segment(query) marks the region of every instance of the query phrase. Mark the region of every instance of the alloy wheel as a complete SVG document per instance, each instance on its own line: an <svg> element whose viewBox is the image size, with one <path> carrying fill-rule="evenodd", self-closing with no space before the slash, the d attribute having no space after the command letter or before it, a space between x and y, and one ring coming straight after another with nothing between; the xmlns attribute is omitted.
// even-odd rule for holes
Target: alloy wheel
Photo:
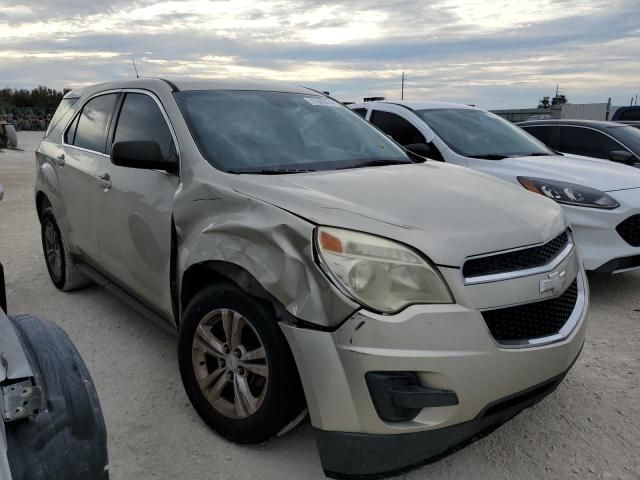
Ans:
<svg viewBox="0 0 640 480"><path fill-rule="evenodd" d="M268 388L269 368L263 343L254 327L242 314L230 309L216 309L204 316L196 329L192 344L192 359L195 376L201 391L213 408L219 413L229 418L240 419L249 417L258 411L265 397Z"/></svg>
<svg viewBox="0 0 640 480"><path fill-rule="evenodd" d="M44 233L45 255L47 263L53 276L59 281L62 276L62 251L60 239L57 229L50 221L47 221L44 228Z"/></svg>

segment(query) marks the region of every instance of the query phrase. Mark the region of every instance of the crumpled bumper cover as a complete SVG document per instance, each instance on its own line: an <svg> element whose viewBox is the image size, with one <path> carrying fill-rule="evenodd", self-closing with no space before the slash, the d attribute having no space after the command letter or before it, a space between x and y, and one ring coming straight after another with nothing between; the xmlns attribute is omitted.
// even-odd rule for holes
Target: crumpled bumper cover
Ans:
<svg viewBox="0 0 640 480"><path fill-rule="evenodd" d="M561 374L543 383L491 403L473 420L443 428L432 430L393 435L338 432L316 429L316 440L323 468L326 475L333 478L381 478L399 474L403 472L437 460L485 436L525 409L537 403L556 389L571 368Z"/></svg>

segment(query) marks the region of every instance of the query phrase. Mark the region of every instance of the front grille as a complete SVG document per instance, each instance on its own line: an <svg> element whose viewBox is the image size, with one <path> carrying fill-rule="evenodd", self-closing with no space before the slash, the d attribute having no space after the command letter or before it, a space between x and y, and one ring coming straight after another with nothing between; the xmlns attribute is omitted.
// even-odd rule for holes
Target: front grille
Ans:
<svg viewBox="0 0 640 480"><path fill-rule="evenodd" d="M572 313L576 304L578 296L577 278L561 296L551 299L533 303L482 312L485 321L492 335L498 342L526 340L550 336L558 333L568 320Z"/></svg>
<svg viewBox="0 0 640 480"><path fill-rule="evenodd" d="M636 247L640 247L640 214L636 214L628 218L619 224L616 229L619 234L626 242L632 246Z"/></svg>
<svg viewBox="0 0 640 480"><path fill-rule="evenodd" d="M463 265L463 274L465 278L489 275L522 270L539 267L546 265L560 253L565 247L569 240L567 232L565 231L552 240L543 245L535 247L469 260Z"/></svg>

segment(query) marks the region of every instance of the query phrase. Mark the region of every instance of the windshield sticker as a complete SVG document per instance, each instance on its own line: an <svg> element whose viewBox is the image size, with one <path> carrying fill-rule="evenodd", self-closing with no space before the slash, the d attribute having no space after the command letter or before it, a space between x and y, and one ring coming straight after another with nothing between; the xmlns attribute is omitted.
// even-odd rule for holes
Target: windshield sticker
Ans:
<svg viewBox="0 0 640 480"><path fill-rule="evenodd" d="M313 105L322 106L337 107L341 106L340 104L328 98L324 97L303 97L306 101Z"/></svg>

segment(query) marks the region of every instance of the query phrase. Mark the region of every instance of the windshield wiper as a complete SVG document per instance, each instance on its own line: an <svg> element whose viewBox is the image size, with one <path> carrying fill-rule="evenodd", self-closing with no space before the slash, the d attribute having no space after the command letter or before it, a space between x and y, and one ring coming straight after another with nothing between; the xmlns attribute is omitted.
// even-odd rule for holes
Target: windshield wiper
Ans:
<svg viewBox="0 0 640 480"><path fill-rule="evenodd" d="M227 170L227 173L238 174L255 174L268 175L291 174L313 172L318 171L315 169L297 169L278 168L274 169L245 169Z"/></svg>
<svg viewBox="0 0 640 480"><path fill-rule="evenodd" d="M519 154L517 155L518 157L523 156L549 156L553 154L541 152L534 152L532 153Z"/></svg>
<svg viewBox="0 0 640 480"><path fill-rule="evenodd" d="M501 160L509 157L507 155L495 154L484 154L482 155L470 155L471 158L481 159L496 160Z"/></svg>
<svg viewBox="0 0 640 480"><path fill-rule="evenodd" d="M339 168L344 169L359 168L375 166L383 166L403 164L412 164L415 162L403 160L383 159L379 159L375 160L370 160L359 163Z"/></svg>

